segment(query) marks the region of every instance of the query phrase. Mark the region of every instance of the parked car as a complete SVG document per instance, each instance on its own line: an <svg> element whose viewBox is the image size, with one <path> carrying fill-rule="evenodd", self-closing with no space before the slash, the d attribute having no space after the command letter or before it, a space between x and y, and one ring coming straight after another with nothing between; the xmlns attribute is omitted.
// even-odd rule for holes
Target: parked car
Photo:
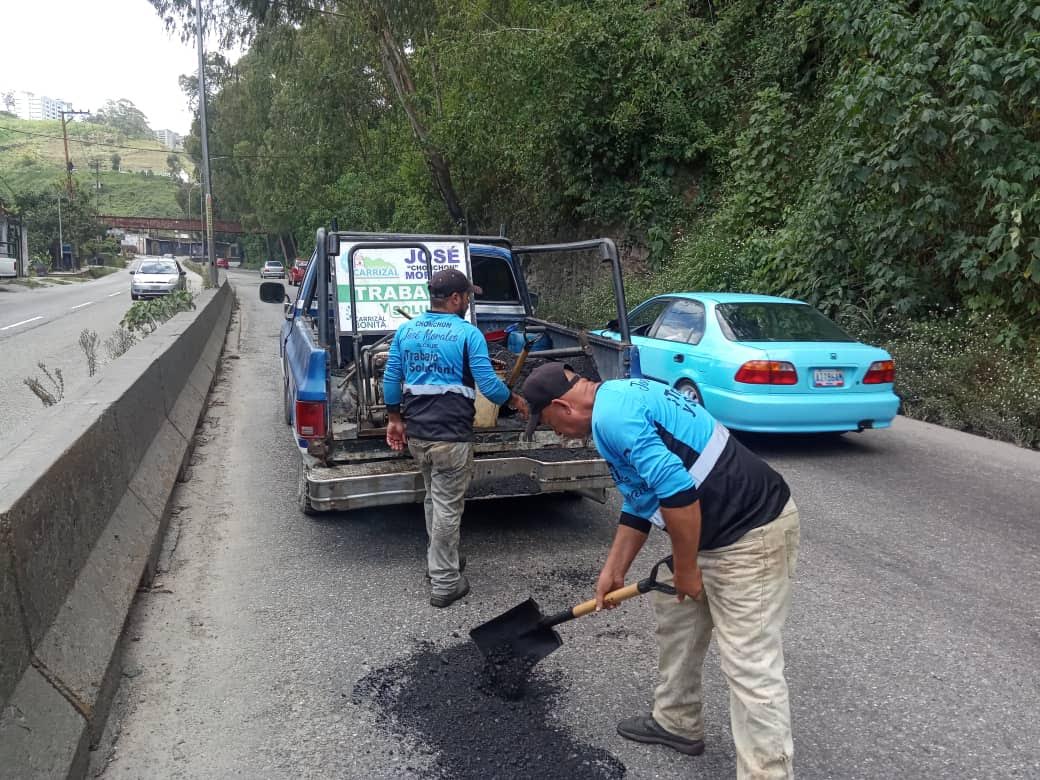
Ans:
<svg viewBox="0 0 1040 780"><path fill-rule="evenodd" d="M131 284L131 299L136 300L169 295L175 291L186 289L186 273L177 261L163 258L145 258L140 261L136 269L129 271L132 275Z"/></svg>
<svg viewBox="0 0 1040 780"><path fill-rule="evenodd" d="M225 269L229 268L229 262L227 258L216 258L216 267Z"/></svg>
<svg viewBox="0 0 1040 780"><path fill-rule="evenodd" d="M308 264L308 260L303 258L297 258L289 270L288 281L289 285L298 286L302 281L305 275Z"/></svg>
<svg viewBox="0 0 1040 780"><path fill-rule="evenodd" d="M260 270L260 275L262 279L269 278L285 278L285 269L281 262L278 261L268 260Z"/></svg>
<svg viewBox="0 0 1040 780"><path fill-rule="evenodd" d="M644 378L663 382L704 407L729 428L759 432L839 432L888 427L898 411L900 400L893 390L895 366L887 351L855 341L833 322L803 301L761 295L688 292L665 294L647 300L628 315L633 343L639 347L639 368ZM602 334L619 338L613 321Z"/></svg>

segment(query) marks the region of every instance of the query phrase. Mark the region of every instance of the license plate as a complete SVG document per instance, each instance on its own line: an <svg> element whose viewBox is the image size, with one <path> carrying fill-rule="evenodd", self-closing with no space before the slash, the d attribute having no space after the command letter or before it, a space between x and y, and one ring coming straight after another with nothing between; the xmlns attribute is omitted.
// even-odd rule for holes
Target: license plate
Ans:
<svg viewBox="0 0 1040 780"><path fill-rule="evenodd" d="M844 386L844 376L842 370L824 369L814 369L814 385L817 387L840 387Z"/></svg>

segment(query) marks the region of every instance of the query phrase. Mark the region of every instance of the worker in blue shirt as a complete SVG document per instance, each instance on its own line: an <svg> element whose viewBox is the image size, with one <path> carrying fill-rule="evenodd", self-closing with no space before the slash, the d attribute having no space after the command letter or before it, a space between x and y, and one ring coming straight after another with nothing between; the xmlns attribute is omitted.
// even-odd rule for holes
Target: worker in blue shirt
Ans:
<svg viewBox="0 0 1040 780"><path fill-rule="evenodd" d="M432 309L398 327L390 347L383 382L384 395L389 416L386 438L389 447L401 451L407 446L423 474L426 492L424 504L428 537L427 571L431 582L431 605L443 609L469 593L470 583L461 573L466 561L459 556L460 523L473 465L473 427L477 386L487 399L499 405L507 403L526 417L526 403L500 380L493 370L483 334L465 318L473 292L479 292L466 275L454 268L434 273L428 284Z"/></svg>
<svg viewBox="0 0 1040 780"><path fill-rule="evenodd" d="M624 584L625 575L653 526L666 530L670 537L677 597L653 593L659 655L659 676L652 713L622 720L617 729L622 736L640 742L662 744L692 756L704 752L701 680L704 657L713 631L717 640L722 669L730 688L731 726L736 749L738 778L793 778L793 748L781 633L787 615L799 541L799 516L784 478L741 444L702 407L663 383L631 378L597 383L580 377L562 363L546 363L531 373L522 389L530 408L529 433L542 421L566 438L592 437L624 498L618 529L596 587L597 608L612 607L603 597Z"/></svg>

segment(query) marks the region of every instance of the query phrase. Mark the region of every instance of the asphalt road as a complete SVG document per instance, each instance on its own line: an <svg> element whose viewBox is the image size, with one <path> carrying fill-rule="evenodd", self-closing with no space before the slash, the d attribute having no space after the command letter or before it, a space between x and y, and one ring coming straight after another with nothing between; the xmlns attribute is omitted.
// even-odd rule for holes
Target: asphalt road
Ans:
<svg viewBox="0 0 1040 780"><path fill-rule="evenodd" d="M124 679L107 736L95 756L95 770L104 778L180 777L349 778L430 777L437 760L427 734L451 732L451 718L422 726L423 713L480 707L474 699L419 703L409 713L380 711L380 701L426 684L416 654L441 652L444 664L459 662L469 629L533 594L548 611L587 597L613 532L618 503L538 499L469 505L462 532L473 590L463 603L442 611L429 607L423 572L423 526L417 506L306 519L294 507L297 455L281 419L276 335L281 308L258 303L255 278L232 272L241 299L211 407L201 429L192 478L179 488L157 586L140 596L127 630ZM802 546L786 648L794 720L797 774L803 778L1040 778L1040 633L1040 454L902 419L892 429L833 439L747 439L787 477L802 512ZM706 665L707 753L697 759L624 741L614 731L617 719L649 709L656 668L652 619L647 603L630 602L621 609L560 627L565 645L538 667L556 693L545 716L576 751L605 751L623 764L628 778L733 777L727 691L713 650ZM409 667L411 676L391 676L376 697L357 696L356 685L396 663ZM499 707L475 729L494 745L503 731L534 725L510 722ZM634 565L641 574L668 546L658 534ZM539 772L538 777L572 777L563 768ZM505 759L488 754L490 768Z"/></svg>
<svg viewBox="0 0 1040 780"><path fill-rule="evenodd" d="M99 279L43 289L29 289L5 285L0 288L0 356L0 441L17 436L18 432L31 428L33 419L46 408L24 383L26 377L36 376L51 390L38 365L42 361L50 370L61 369L67 398L73 396L89 377L86 358L78 342L83 329L95 330L100 339L97 351L100 372L110 360L103 341L118 329L120 321L131 305L129 289L131 276L126 271L118 271ZM189 272L195 287L200 287L199 280Z"/></svg>

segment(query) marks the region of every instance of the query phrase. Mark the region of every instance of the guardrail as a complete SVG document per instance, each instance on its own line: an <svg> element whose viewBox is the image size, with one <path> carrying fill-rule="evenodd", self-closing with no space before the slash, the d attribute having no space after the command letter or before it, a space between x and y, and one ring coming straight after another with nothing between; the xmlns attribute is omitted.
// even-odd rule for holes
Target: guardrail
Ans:
<svg viewBox="0 0 1040 780"><path fill-rule="evenodd" d="M216 371L232 311L233 293L227 282L197 297L197 310L177 315L109 366L78 400L66 400L40 417L42 423L0 452L0 705L0 774L4 777L81 777L87 770L89 748L100 738L120 673L117 652L121 632L140 581L151 577L167 522L166 506L185 461Z"/></svg>

